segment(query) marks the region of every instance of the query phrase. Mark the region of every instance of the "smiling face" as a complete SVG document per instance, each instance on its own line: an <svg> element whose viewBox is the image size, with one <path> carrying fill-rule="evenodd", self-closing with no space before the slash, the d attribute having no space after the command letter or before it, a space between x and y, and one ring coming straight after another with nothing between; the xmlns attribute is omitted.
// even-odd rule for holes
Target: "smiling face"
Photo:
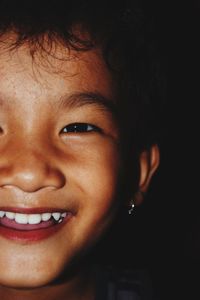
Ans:
<svg viewBox="0 0 200 300"><path fill-rule="evenodd" d="M0 224L0 284L18 287L34 287L46 284L57 278L62 271L70 265L74 257L78 256L98 240L111 221L117 208L116 193L120 167L119 162L119 135L116 122L112 112L112 108L114 104L112 79L98 50L76 53L57 47L55 55L60 57L64 55L67 60L59 60L49 56L41 62L41 57L33 61L29 53L29 48L24 46L12 52L1 50L0 55L0 204L0 211L21 212L27 215L48 212L67 212L70 218L61 225L50 225L53 227L60 226L58 230L49 232L38 237L40 230L35 230L34 239L31 230L27 230L26 239L17 229L16 236L10 228L6 234L1 230L4 226ZM14 224L15 220L7 222ZM23 224L24 228L29 225Z"/></svg>

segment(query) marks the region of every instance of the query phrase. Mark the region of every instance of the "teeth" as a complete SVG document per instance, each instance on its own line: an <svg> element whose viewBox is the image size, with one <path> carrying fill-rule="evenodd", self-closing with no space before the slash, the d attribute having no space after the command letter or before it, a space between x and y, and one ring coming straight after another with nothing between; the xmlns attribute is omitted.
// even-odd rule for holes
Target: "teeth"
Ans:
<svg viewBox="0 0 200 300"><path fill-rule="evenodd" d="M33 214L25 214L17 213L6 211L0 211L0 218L6 217L11 220L15 220L16 223L23 224L38 224L42 221L47 221L51 219L51 217L53 217L55 221L59 223L62 222L63 218L65 218L67 214L66 212L62 213L57 212L51 213Z"/></svg>
<svg viewBox="0 0 200 300"><path fill-rule="evenodd" d="M42 216L42 221L48 221L51 217L51 213L43 213Z"/></svg>
<svg viewBox="0 0 200 300"><path fill-rule="evenodd" d="M0 218L4 217L5 213L4 211L0 211Z"/></svg>
<svg viewBox="0 0 200 300"><path fill-rule="evenodd" d="M6 212L5 214L7 218L12 219L10 220L15 219L15 213L11 212Z"/></svg>
<svg viewBox="0 0 200 300"><path fill-rule="evenodd" d="M28 223L31 224L39 224L40 223L42 218L40 214L32 214L28 215Z"/></svg>
<svg viewBox="0 0 200 300"><path fill-rule="evenodd" d="M57 221L60 219L61 215L61 213L57 212L53 213L52 214L53 218Z"/></svg>
<svg viewBox="0 0 200 300"><path fill-rule="evenodd" d="M20 224L27 224L28 222L28 216L25 214L16 213L15 216L15 221Z"/></svg>

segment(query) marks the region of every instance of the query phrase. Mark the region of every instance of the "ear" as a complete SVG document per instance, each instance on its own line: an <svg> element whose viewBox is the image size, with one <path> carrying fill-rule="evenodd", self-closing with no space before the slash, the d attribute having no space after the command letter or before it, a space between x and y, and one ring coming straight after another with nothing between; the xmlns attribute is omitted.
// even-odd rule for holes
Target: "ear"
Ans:
<svg viewBox="0 0 200 300"><path fill-rule="evenodd" d="M140 173L139 188L138 188L141 193L139 193L138 192L138 196L135 197L134 203L137 205L141 204L143 200L144 197L142 195L146 193L150 182L153 175L157 169L159 165L160 159L160 154L159 149L157 145L153 145L150 150L146 151L143 151L140 156ZM139 194L141 195L140 197Z"/></svg>

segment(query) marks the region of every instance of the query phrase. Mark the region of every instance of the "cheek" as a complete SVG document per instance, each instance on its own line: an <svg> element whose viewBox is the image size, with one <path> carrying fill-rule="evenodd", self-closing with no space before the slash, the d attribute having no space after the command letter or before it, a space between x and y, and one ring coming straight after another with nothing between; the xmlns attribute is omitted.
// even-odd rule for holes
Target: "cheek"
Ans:
<svg viewBox="0 0 200 300"><path fill-rule="evenodd" d="M117 145L112 139L104 139L85 145L79 145L79 147L73 149L73 155L71 158L68 171L69 181L69 186L71 184L76 191L76 195L78 195L79 207L79 212L81 219L84 216L83 222L88 223L94 223L93 225L106 222L109 217L110 213L113 209L117 205L115 201L120 167L120 159Z"/></svg>
<svg viewBox="0 0 200 300"><path fill-rule="evenodd" d="M89 145L84 145L83 149L79 149L78 153L74 152L76 159L74 159L74 168L76 168L76 177L74 180L78 179L77 184L79 183L84 192L91 196L105 194L113 193L112 190L115 190L115 187L119 171L119 153L116 144L108 139L103 141L97 141Z"/></svg>
<svg viewBox="0 0 200 300"><path fill-rule="evenodd" d="M93 222L93 227L94 225L105 221L108 219L111 212L117 203L115 203L117 184L117 172L116 168L115 163L112 164L111 160L106 161L101 159L101 165L91 167L91 173L88 174L88 170L83 176L84 192L80 206L80 212L85 216L85 220L89 222Z"/></svg>

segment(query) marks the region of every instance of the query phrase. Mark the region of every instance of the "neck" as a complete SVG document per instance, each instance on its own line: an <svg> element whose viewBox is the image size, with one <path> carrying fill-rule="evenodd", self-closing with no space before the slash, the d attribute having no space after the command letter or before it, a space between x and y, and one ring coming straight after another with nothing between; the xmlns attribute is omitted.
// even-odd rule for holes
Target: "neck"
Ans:
<svg viewBox="0 0 200 300"><path fill-rule="evenodd" d="M26 299L33 300L58 300L56 299L63 300L67 299L74 300L94 300L95 296L95 282L92 270L88 268L83 268L85 269L81 271L72 278L64 278L61 280L43 287L36 288L32 289L19 289L2 286L0 286L0 296L1 300L28 300Z"/></svg>

